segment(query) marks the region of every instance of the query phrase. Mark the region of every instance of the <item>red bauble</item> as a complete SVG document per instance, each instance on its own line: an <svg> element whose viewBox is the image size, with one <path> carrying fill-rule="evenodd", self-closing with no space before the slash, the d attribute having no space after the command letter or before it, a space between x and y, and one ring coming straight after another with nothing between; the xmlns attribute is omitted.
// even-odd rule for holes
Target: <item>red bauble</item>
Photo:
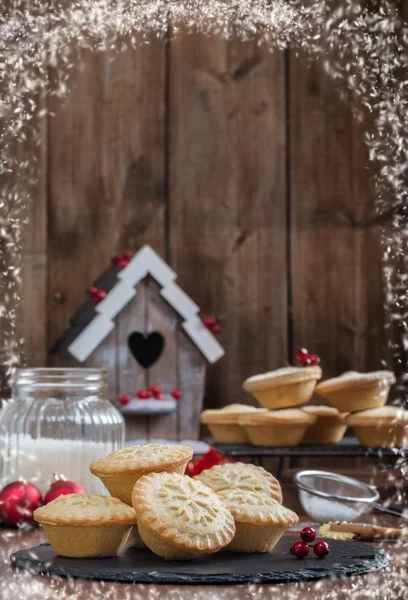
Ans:
<svg viewBox="0 0 408 600"><path fill-rule="evenodd" d="M304 558L308 555L309 551L309 547L306 543L302 541L298 541L293 544L291 549L291 553L293 554L298 558Z"/></svg>
<svg viewBox="0 0 408 600"><path fill-rule="evenodd" d="M0 520L7 525L12 526L21 526L33 523L33 511L43 505L40 491L32 484L22 481L16 481L5 486L0 492Z"/></svg>
<svg viewBox="0 0 408 600"><path fill-rule="evenodd" d="M47 492L44 497L44 504L48 504L48 503L62 495L66 495L76 493L84 493L85 489L80 485L72 481L64 480L57 480L52 484L50 488Z"/></svg>
<svg viewBox="0 0 408 600"><path fill-rule="evenodd" d="M314 544L313 548L315 555L319 557L319 558L323 558L327 555L329 554L330 550L329 544L322 540L320 540Z"/></svg>
<svg viewBox="0 0 408 600"><path fill-rule="evenodd" d="M176 389L172 391L172 394L171 394L174 399L178 400L182 398L182 392L180 390Z"/></svg>
<svg viewBox="0 0 408 600"><path fill-rule="evenodd" d="M161 393L161 389L160 386L156 385L152 385L150 388L151 393L155 396L160 394Z"/></svg>
<svg viewBox="0 0 408 600"><path fill-rule="evenodd" d="M119 401L121 405L127 405L130 401L130 400L129 396L124 394L120 397Z"/></svg>
<svg viewBox="0 0 408 600"><path fill-rule="evenodd" d="M316 537L316 532L312 527L308 526L307 526L302 529L302 530L300 534L301 539L306 543L310 543L314 541Z"/></svg>

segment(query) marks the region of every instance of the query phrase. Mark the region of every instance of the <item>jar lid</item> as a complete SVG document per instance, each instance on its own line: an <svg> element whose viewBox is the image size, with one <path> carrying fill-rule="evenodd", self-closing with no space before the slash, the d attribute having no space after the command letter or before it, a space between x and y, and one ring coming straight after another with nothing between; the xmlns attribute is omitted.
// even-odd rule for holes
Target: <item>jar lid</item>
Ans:
<svg viewBox="0 0 408 600"><path fill-rule="evenodd" d="M28 391L30 390L35 391L43 390L48 393L52 390L66 390L70 392L77 392L99 393L105 389L107 374L104 369L84 368L20 368L15 371L12 383L13 390L18 394L23 390Z"/></svg>

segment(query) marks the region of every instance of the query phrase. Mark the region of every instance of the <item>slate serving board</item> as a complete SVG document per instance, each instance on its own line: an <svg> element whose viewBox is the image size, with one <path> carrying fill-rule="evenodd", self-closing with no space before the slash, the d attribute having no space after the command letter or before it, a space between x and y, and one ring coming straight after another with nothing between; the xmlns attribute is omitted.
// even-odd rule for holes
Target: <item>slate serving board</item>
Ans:
<svg viewBox="0 0 408 600"><path fill-rule="evenodd" d="M11 555L10 559L13 566L26 569L38 574L124 582L166 584L231 584L258 583L284 583L365 574L385 567L388 562L388 555L382 550L354 541L326 540L330 543L331 553L324 559L319 559L312 553L305 559L298 559L289 553L294 537L284 536L271 554L253 554L235 553L224 551L192 561L166 561L145 549L126 548L118 557L99 559L73 559L56 556L49 544L43 544L34 548L18 551Z"/></svg>

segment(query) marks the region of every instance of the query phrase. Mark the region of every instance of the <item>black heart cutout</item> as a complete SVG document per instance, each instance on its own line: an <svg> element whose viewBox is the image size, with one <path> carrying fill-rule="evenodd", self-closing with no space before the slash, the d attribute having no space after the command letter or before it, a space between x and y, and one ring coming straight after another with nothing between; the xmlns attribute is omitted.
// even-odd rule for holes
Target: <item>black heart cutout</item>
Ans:
<svg viewBox="0 0 408 600"><path fill-rule="evenodd" d="M151 367L160 357L163 351L165 343L165 339L162 334L155 332L148 334L147 336L140 332L132 332L128 338L128 345L132 354L138 363L143 367L147 369Z"/></svg>

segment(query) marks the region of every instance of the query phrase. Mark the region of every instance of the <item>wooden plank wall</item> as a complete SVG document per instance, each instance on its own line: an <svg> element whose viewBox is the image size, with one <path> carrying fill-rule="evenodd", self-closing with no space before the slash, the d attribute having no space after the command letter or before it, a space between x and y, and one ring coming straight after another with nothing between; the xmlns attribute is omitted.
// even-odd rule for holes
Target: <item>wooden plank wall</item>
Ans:
<svg viewBox="0 0 408 600"><path fill-rule="evenodd" d="M28 365L53 364L46 350L68 325L69 317L82 302L87 286L109 264L111 257L126 248L136 249L146 242L153 246L177 271L180 284L206 314L215 315L223 327L219 339L227 355L208 370L206 405L211 406L251 400L241 389L241 382L249 375L293 362L296 346L303 345L321 354L326 376L350 369L379 369L384 355L379 229L373 220L374 190L359 129L319 63L310 65L306 55L272 51L236 41L228 42L197 35L151 43L118 55L82 53L71 81L72 92L64 103L52 99L42 149L47 161L42 165L42 179L26 234L23 330Z"/></svg>

